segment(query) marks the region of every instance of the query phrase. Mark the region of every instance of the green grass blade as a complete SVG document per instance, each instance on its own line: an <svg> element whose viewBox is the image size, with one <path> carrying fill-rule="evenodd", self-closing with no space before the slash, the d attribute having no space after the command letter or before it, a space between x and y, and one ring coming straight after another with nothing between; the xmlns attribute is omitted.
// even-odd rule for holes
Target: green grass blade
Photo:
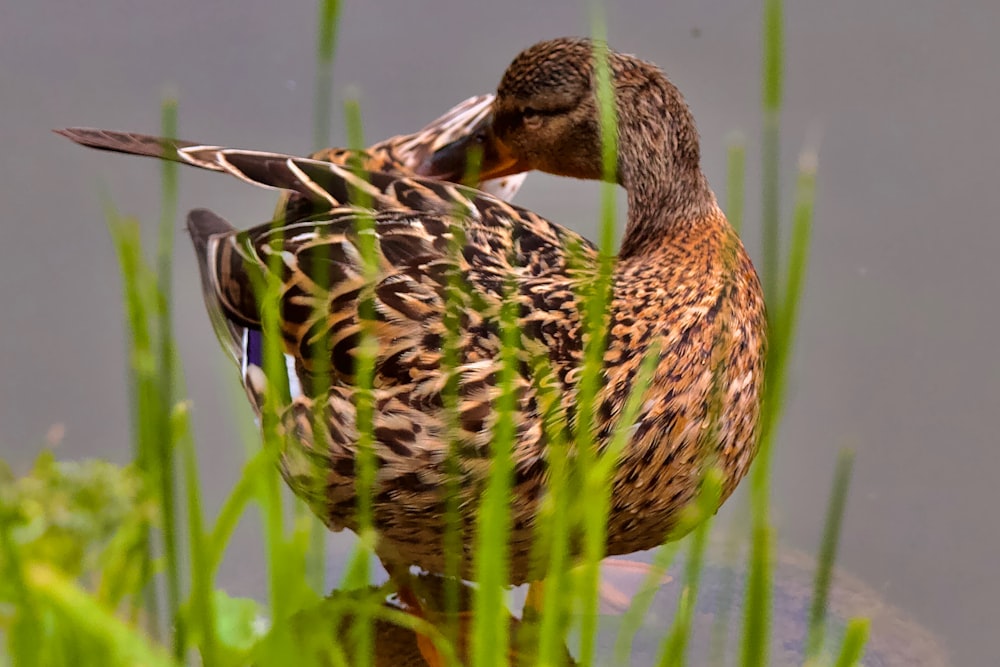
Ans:
<svg viewBox="0 0 1000 667"><path fill-rule="evenodd" d="M374 495L376 491L377 464L375 450L374 422L376 405L374 391L375 367L378 354L378 341L376 328L375 291L379 268L378 261L378 243L373 215L361 214L356 217L357 245L362 264L363 287L358 302L359 341L355 356L355 376L353 398L356 412L355 421L358 435L356 457L357 520L359 541L344 579L347 587L356 588L367 585L371 578L371 561L377 538L374 527ZM372 614L365 607L358 612L352 627L356 648L355 663L362 666L371 664L374 654L374 627ZM344 103L349 146L355 150L363 150L364 140L360 104L352 99ZM371 207L370 197L364 191L354 190L351 194L351 202L363 210Z"/></svg>
<svg viewBox="0 0 1000 667"><path fill-rule="evenodd" d="M129 359L128 374L133 450L135 463L143 478L144 487L160 505L163 499L155 494L160 479L156 473L155 443L159 435L156 415L159 403L156 388L156 361L154 349L154 334L151 328L152 313L155 308L155 280L143 258L139 225L137 221L120 217L109 201L105 201L105 215L110 237L115 248L122 280L125 309L125 326ZM140 549L143 562L141 579L147 583L144 598L147 624L153 636L158 639L162 634L157 584L153 579L154 570L152 530L147 530Z"/></svg>
<svg viewBox="0 0 1000 667"><path fill-rule="evenodd" d="M262 446L276 462L286 445L281 425L282 416L291 399L280 324L280 290L281 260L277 253L271 252L266 257L267 269L258 275L252 275L254 289L260 309L263 340L263 370L268 382L261 407L260 419ZM286 619L294 609L294 582L304 570L304 562L299 572L285 536L284 508L278 476L273 470L261 471L255 483L256 498L262 514L267 562L271 618L276 622Z"/></svg>
<svg viewBox="0 0 1000 667"><path fill-rule="evenodd" d="M743 643L741 664L745 667L763 667L767 665L771 622L771 600L772 596L771 575L773 568L773 559L774 541L773 530L767 521L756 517L752 535L745 607Z"/></svg>
<svg viewBox="0 0 1000 667"><path fill-rule="evenodd" d="M186 654L185 632L179 614L183 575L177 540L178 534L175 467L170 417L176 391L175 354L172 337L171 295L173 239L177 192L176 165L165 161L162 174L162 205L155 274L150 268L143 256L138 226L135 222L121 220L110 206L106 206L109 229L118 255L124 286L130 355L130 379L132 402L133 435L136 463L143 474L148 490L153 493L159 508L166 594L166 611L173 634L174 655L179 659ZM169 100L163 104L163 136L172 137L176 132L176 103ZM160 633L155 581L148 589L147 611L153 633ZM152 563L150 559L146 573L152 574ZM151 536L147 536L147 545L151 544Z"/></svg>
<svg viewBox="0 0 1000 667"><path fill-rule="evenodd" d="M777 341L772 376L779 381L770 397L777 406L783 401L783 382L785 369L795 336L801 298L808 261L815 202L817 160L814 150L808 149L800 155L792 234L788 257L788 267L785 279L785 290L774 320L773 339Z"/></svg>
<svg viewBox="0 0 1000 667"><path fill-rule="evenodd" d="M492 435L491 470L481 501L476 529L476 544L474 567L478 588L475 596L472 645L472 663L478 667L506 665L509 646L509 614L505 601L505 591L509 578L509 537L511 529L510 509L514 467L513 452L517 437L516 415L518 410L517 378L519 369L519 352L520 332L518 319L520 302L514 295L515 285L508 283L500 314L501 341L500 356L499 395L495 402L496 420Z"/></svg>
<svg viewBox="0 0 1000 667"><path fill-rule="evenodd" d="M444 501L444 531L442 539L444 558L443 607L445 615L444 632L451 644L457 646L460 640L459 613L461 606L461 568L465 549L463 545L465 534L462 513L462 468L461 459L462 441L460 384L462 356L461 344L462 318L464 309L472 307L471 300L466 293L466 277L462 270L462 256L467 244L464 229L460 224L451 224L451 237L448 243L449 263L444 302L441 371L444 377L444 384L441 394L446 439L448 448L445 464ZM462 182L472 185L478 183L482 157L482 151L473 151L468 157L468 165ZM460 216L464 213L457 209L455 215Z"/></svg>
<svg viewBox="0 0 1000 667"><path fill-rule="evenodd" d="M750 481L751 515L751 541L747 579L742 658L743 667L762 667L767 664L771 616L771 575L773 568L774 531L769 518L769 495L770 461L775 429L778 420L785 367L783 360L790 342L779 323L788 306L778 300L782 295L779 255L780 215L779 141L783 78L783 6L781 0L765 0L763 21L764 41L762 84L763 127L762 142L762 280L766 301L769 307L770 343L762 405L760 445Z"/></svg>
<svg viewBox="0 0 1000 667"><path fill-rule="evenodd" d="M103 565L96 593L97 600L108 608L120 609L126 602L126 615L132 618L138 618L141 599L134 594L142 589L149 583L143 578L145 572L144 563L148 557L148 537L153 519L154 510L149 507L148 501L144 501L133 511L131 516L121 525L101 556Z"/></svg>
<svg viewBox="0 0 1000 667"><path fill-rule="evenodd" d="M532 382L538 402L544 436L548 445L545 458L548 476L536 519L536 528L533 561L542 564L542 572L535 579L544 580L540 619L533 619L531 615L537 611L538 599L532 600L533 608L526 603L523 618L528 621L538 620L537 659L539 665L558 665L565 651L565 636L573 601L572 579L568 576L571 554L571 540L574 534L573 509L577 503L571 474L567 433L567 415L562 403L562 388L547 356L541 353L532 361ZM528 592L533 595L537 593L537 588Z"/></svg>
<svg viewBox="0 0 1000 667"><path fill-rule="evenodd" d="M715 597L715 606L716 612L710 633L709 664L713 667L723 667L727 664L726 655L729 648L729 632L734 603L737 562L739 555L738 527L748 522L741 516L743 512L738 510L733 519L733 523L727 530L723 538L724 543L719 587Z"/></svg>
<svg viewBox="0 0 1000 667"><path fill-rule="evenodd" d="M202 663L206 665L218 664L215 621L216 617L213 589L214 571L209 562L209 551L204 529L197 461L190 432L188 403L181 403L174 411L172 422L173 441L177 443L180 450L185 481L189 551L191 567L191 592L188 607L188 628L197 630Z"/></svg>
<svg viewBox="0 0 1000 667"><path fill-rule="evenodd" d="M823 646L828 597L833 571L850 482L853 462L853 453L845 449L840 455L837 465L827 513L814 583L814 592L809 618L809 629L806 644L805 655L807 660L817 658Z"/></svg>
<svg viewBox="0 0 1000 667"><path fill-rule="evenodd" d="M316 81L315 86L313 147L317 150L325 148L330 144L329 130L332 107L332 73L341 6L340 0L318 0L318 22L316 52ZM297 508L307 519L309 534L309 545L306 565L308 577L316 591L321 593L325 591L326 549L327 528L319 518L312 515L304 503L298 502ZM320 353L314 356L313 361L317 387L329 387L329 336L324 336L324 340L318 346L328 354ZM326 420L322 418L321 410L317 409L314 421L314 428L319 427L315 439L323 441L326 435ZM328 284L328 265L324 262L317 262L315 266L320 273L315 278L318 284ZM322 407L324 401L316 401L316 405ZM318 309L324 305L317 304Z"/></svg>
<svg viewBox="0 0 1000 667"><path fill-rule="evenodd" d="M41 615L25 575L25 566L20 549L12 534L15 508L5 504L0 509L0 546L3 557L0 561L2 578L12 589L15 612L5 632L8 653L18 665L42 665L43 649L45 645L45 634L43 629Z"/></svg>
<svg viewBox="0 0 1000 667"><path fill-rule="evenodd" d="M146 665L150 667L172 667L178 665L160 647L153 645L139 632L125 624L112 613L97 602L93 596L49 567L37 563L28 565L25 572L27 584L36 600L57 612L77 632L101 646L103 664L118 665Z"/></svg>
<svg viewBox="0 0 1000 667"><path fill-rule="evenodd" d="M660 357L660 347L654 343L643 357L630 393L606 448L586 472L582 499L586 499L587 512L584 517L585 552L588 556L582 565L583 593L591 598L585 597L581 622L582 641L594 645L597 635L597 615L600 578L600 561L603 557L611 502L611 484L620 456L629 443L633 429L646 395L646 391L656 371ZM657 585L662 579L662 572L654 579ZM653 585L652 573L646 582Z"/></svg>
<svg viewBox="0 0 1000 667"><path fill-rule="evenodd" d="M766 302L773 305L780 293L780 212L779 203L780 193L779 146L780 128L780 114L783 84L783 8L781 0L764 0L764 41L762 85L763 113L762 157L762 231L763 235L762 256L762 278Z"/></svg>
<svg viewBox="0 0 1000 667"><path fill-rule="evenodd" d="M746 148L744 138L736 137L730 141L727 152L727 194L726 209L727 219L738 234L741 232L744 220L745 198Z"/></svg>
<svg viewBox="0 0 1000 667"><path fill-rule="evenodd" d="M760 451L754 469L766 475L770 467L771 445L783 409L787 366L797 329L798 315L804 281L807 272L815 199L816 162L814 151L806 151L801 158L796 191L796 202L792 238L788 255L788 271L785 281L785 290L781 302L771 305L770 347L767 364L764 397L763 402Z"/></svg>
<svg viewBox="0 0 1000 667"><path fill-rule="evenodd" d="M275 460L274 452L261 447L245 464L240 477L220 509L213 530L207 538L205 564L214 575L222 561L230 538L246 508L254 497L261 477L273 475Z"/></svg>
<svg viewBox="0 0 1000 667"><path fill-rule="evenodd" d="M867 619L852 619L847 626L841 647L841 651L833 667L854 667L860 664L868 638L870 625Z"/></svg>
<svg viewBox="0 0 1000 667"><path fill-rule="evenodd" d="M657 593L662 586L667 572L674 561L681 545L677 541L666 543L660 546L654 555L650 568L642 584L624 614L615 643L615 659L617 664L628 664L635 636L641 628Z"/></svg>
<svg viewBox="0 0 1000 667"><path fill-rule="evenodd" d="M330 142L330 121L332 113L332 76L341 7L341 0L319 0L318 5L316 55L316 73L313 118L314 123L313 144L315 149L327 148Z"/></svg>
<svg viewBox="0 0 1000 667"><path fill-rule="evenodd" d="M764 44L763 67L763 92L762 96L764 109L775 111L779 110L782 104L783 93L784 45L784 25L783 4L782 0L765 0L764 7Z"/></svg>
<svg viewBox="0 0 1000 667"><path fill-rule="evenodd" d="M180 618L180 606L183 577L177 539L179 528L177 518L175 444L170 426L170 415L175 398L175 355L172 337L172 268L177 200L177 163L164 159L161 163L161 213L157 254L157 330L158 340L157 369L158 395L155 407L155 421L157 428L155 466L158 474L167 595L167 618L175 620L174 655L180 661L186 653L186 638L184 625ZM163 101L161 112L161 135L167 138L175 138L177 125L177 102L173 98Z"/></svg>
<svg viewBox="0 0 1000 667"><path fill-rule="evenodd" d="M370 562L376 538L373 528L373 498L376 463L373 448L374 444L373 421L374 415L373 394L374 366L378 350L373 325L375 319L373 285L377 271L376 258L377 243L374 231L374 218L362 214L357 221L359 251L364 265L363 270L366 288L359 297L359 320L361 335L355 358L355 388L353 396L355 403L358 436L356 460L357 515L359 542L342 582L346 588L358 588L370 582ZM364 139L360 105L356 99L348 99L344 105L349 147L360 151L364 145ZM369 195L362 191L351 191L352 203L361 208L369 208L371 204Z"/></svg>
<svg viewBox="0 0 1000 667"><path fill-rule="evenodd" d="M689 553L685 568L684 583L678 599L677 608L671 630L664 639L658 664L661 667L672 667L686 664L687 649L692 631L692 625L698 594L708 536L712 523L711 518L718 507L722 491L722 472L713 467L705 477L699 496L693 509L695 529L691 537Z"/></svg>
<svg viewBox="0 0 1000 667"><path fill-rule="evenodd" d="M593 665L596 646L599 597L600 561L604 558L606 543L606 524L610 506L608 475L590 476L596 455L595 422L600 395L604 382L604 359L607 337L606 319L611 297L612 278L615 264L617 145L617 110L606 38L606 25L601 8L595 4L592 8L591 29L594 41L595 79L601 134L602 161L604 177L601 188L598 264L596 274L584 284L581 296L581 329L584 340L583 366L577 390L575 441L579 470L588 481L582 490L586 494L597 492L598 502L583 504L583 561L581 574L577 581L577 590L580 601L580 635L579 664L585 666ZM604 488L593 488L594 483L604 483Z"/></svg>

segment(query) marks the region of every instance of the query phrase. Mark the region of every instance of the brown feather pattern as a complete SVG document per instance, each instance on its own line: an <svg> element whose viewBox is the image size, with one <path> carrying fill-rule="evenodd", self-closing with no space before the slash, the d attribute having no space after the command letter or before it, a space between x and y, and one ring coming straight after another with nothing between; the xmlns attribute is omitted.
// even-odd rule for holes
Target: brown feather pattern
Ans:
<svg viewBox="0 0 1000 667"><path fill-rule="evenodd" d="M398 168L373 161L360 170L346 167L353 155L333 148L308 159L246 151L184 148L191 164L226 171L249 182L291 191L283 223L213 234L201 267L213 289L206 295L231 323L253 328L261 326L247 271L265 272L277 257L282 339L286 353L293 358L303 390L282 415L282 428L287 437L280 468L288 483L332 529L356 528L356 423L353 362L359 337L359 297L366 286L359 245L359 219L373 219L378 263L374 289L378 350L375 375L375 453L378 464L374 506L380 555L391 568L416 565L434 573L444 571L442 542L449 432L442 393L448 379L441 363L449 276L457 273L463 286L457 329L460 445L459 502L468 538L487 477L499 369L500 311L510 285L519 304L521 371L517 380L516 488L512 497L511 584L531 579L532 528L546 476L546 443L531 360L542 354L552 367L566 414L572 419L583 348L578 294L599 268L594 246L572 231L479 190L414 175L433 172L452 142L469 138L466 129ZM619 109L619 181L630 194L629 228L612 276L603 381L594 418L599 447L616 428L646 352L655 344L661 354L614 476L607 554L626 553L659 545L695 494L707 465L719 464L725 473L724 497L733 490L755 456L765 343L765 310L755 270L703 178L697 160L697 135L680 94L653 65L609 51ZM524 51L507 72L487 118L487 138L502 155L512 154L520 166L594 178L595 109L591 42L567 39L548 41ZM329 376L317 383L315 342L329 341ZM247 375L251 398L260 397L262 373ZM461 572L471 574L471 539L466 539ZM541 126L535 119L538 107L546 111Z"/></svg>

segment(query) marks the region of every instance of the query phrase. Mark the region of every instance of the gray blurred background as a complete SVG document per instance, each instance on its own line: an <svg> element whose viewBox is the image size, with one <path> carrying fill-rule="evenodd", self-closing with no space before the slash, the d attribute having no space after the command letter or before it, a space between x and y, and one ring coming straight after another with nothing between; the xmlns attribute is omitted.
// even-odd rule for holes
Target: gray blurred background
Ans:
<svg viewBox="0 0 1000 667"><path fill-rule="evenodd" d="M1000 237L996 212L1000 44L1000 5L993 0L934 3L922 0L844 1L801 0L787 7L787 79L782 152L787 222L797 151L815 132L822 136L813 253L774 478L775 517L783 544L814 552L836 455L846 445L858 452L840 559L843 568L943 640L957 665L996 664L999 522L994 513L1000 453L994 423L1000 411L1000 355L996 355ZM22 471L42 447L53 424L65 425L60 456L127 459L129 434L120 282L100 200L107 193L123 213L141 216L152 240L158 213L159 168L156 162L86 151L48 132L51 128L77 124L157 133L160 99L168 88L180 97L180 137L197 141L298 153L311 150L315 3L113 0L36 2L0 0L0 310L0 455ZM488 4L435 0L428 2L354 2L344 9L334 81L337 109L331 121L335 143L345 141L339 103L348 95L360 96L369 140L416 129L458 100L493 89L511 56L537 39L588 32L586 3L518 0ZM723 200L726 145L735 130L748 139L748 249L757 257L760 8L758 2L686 0L618 2L608 3L610 43L660 64L686 95L701 129L705 170ZM237 476L244 449L235 423L249 419L201 304L195 264L177 219L176 330L191 397L210 510L216 507ZM274 196L221 176L184 169L181 181L181 210L207 206L242 227L265 220ZM517 202L593 236L597 187L535 175L530 178ZM264 590L255 520L245 521L220 580L235 595Z"/></svg>

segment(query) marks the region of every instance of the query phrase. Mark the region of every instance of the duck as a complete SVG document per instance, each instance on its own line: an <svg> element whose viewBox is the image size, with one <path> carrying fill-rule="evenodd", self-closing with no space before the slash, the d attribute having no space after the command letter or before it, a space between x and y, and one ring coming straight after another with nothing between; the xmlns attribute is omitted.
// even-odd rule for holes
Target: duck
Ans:
<svg viewBox="0 0 1000 667"><path fill-rule="evenodd" d="M505 71L480 126L437 143L404 168L359 165L334 150L310 158L145 139L101 131L65 130L69 138L93 147L175 159L289 193L284 216L242 231L208 210L193 210L187 219L202 277L206 305L222 345L238 363L251 401L261 406L269 381L289 387L279 422L285 437L279 468L286 482L332 530L358 530L358 445L356 360L362 332L361 294L374 301L373 452L377 467L371 506L379 557L391 574L415 567L429 573L445 573L444 524L447 488L458 494L462 543L458 574L473 577L475 514L489 475L501 370L503 303L514 300L518 351L544 359L572 434L585 347L581 294L603 265L603 252L579 234L500 197L462 183L473 146L480 157L479 183L537 171L575 178L616 182L626 193L629 211L620 248L610 265L601 380L590 419L595 447L604 451L619 428L629 433L611 474L605 554L626 554L658 546L671 534L711 468L721 471L720 505L746 474L757 451L767 338L766 310L758 275L735 230L730 226L701 168L699 138L689 105L659 67L587 38L547 39L520 52ZM521 360L515 373L508 584L532 582L534 526L544 494L551 443L534 366ZM279 286L277 315L287 378L266 378L261 358L263 306L254 295L254 276L269 275ZM606 61L614 103L615 169L605 170L598 96L598 55ZM447 295L457 299L457 365L446 370L443 347L449 325ZM360 248L364 235L375 234L375 262L369 281ZM450 377L457 381L457 419L452 419L443 396ZM629 424L620 423L633 391L643 398ZM452 442L458 455L457 480L449 481ZM653 354L653 372L643 379L640 366ZM450 277L457 275L461 290L449 290Z"/></svg>

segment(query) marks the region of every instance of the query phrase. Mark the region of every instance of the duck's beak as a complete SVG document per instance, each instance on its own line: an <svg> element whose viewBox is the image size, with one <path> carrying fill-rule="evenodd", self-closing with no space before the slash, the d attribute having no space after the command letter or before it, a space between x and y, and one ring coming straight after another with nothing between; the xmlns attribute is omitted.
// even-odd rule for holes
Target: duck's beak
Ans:
<svg viewBox="0 0 1000 667"><path fill-rule="evenodd" d="M468 183L473 185L486 181L529 171L530 167L516 158L501 142L497 140L487 125L477 131L466 135L430 154L416 169L418 174L449 181Z"/></svg>

